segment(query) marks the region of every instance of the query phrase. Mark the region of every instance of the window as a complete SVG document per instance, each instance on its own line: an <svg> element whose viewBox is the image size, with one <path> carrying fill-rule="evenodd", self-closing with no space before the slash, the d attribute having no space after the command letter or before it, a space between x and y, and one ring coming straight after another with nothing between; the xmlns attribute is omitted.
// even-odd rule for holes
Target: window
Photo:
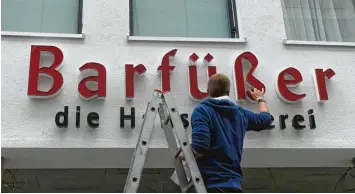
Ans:
<svg viewBox="0 0 355 194"><path fill-rule="evenodd" d="M290 40L323 41L338 42L355 42L355 0L282 0L283 12L286 30L287 39Z"/></svg>
<svg viewBox="0 0 355 194"><path fill-rule="evenodd" d="M237 20L235 0L130 0L131 18L130 35L135 36L171 37L187 37L210 38L239 38L237 24Z"/></svg>
<svg viewBox="0 0 355 194"><path fill-rule="evenodd" d="M54 33L60 33L81 34L81 14L82 0L1 0L1 25L2 31L31 32Z"/></svg>

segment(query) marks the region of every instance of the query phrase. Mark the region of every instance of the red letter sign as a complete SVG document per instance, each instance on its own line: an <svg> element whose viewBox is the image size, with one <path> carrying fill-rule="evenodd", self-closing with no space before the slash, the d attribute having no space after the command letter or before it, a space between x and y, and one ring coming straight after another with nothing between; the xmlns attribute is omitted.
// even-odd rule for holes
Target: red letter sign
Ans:
<svg viewBox="0 0 355 194"><path fill-rule="evenodd" d="M207 97L209 93L205 92L201 92L198 87L198 79L196 63L195 63L198 59L199 58L194 52L190 57L191 64L189 67L189 91L190 97L194 100L201 100ZM208 66L208 76L210 77L215 74L216 74L216 67L214 66ZM205 57L204 60L206 63L211 64L209 63L213 60L213 56L208 53Z"/></svg>
<svg viewBox="0 0 355 194"><path fill-rule="evenodd" d="M277 83L277 88L276 86L277 93L281 100L291 103L292 102L296 102L302 99L307 95L305 94L296 94L290 91L288 87L292 87L297 86L300 82L304 81L303 80L301 73L295 68L291 67L286 69L279 73ZM286 79L285 76L290 76L293 78L291 79Z"/></svg>
<svg viewBox="0 0 355 194"><path fill-rule="evenodd" d="M58 48L54 46L46 46L34 45L31 47L30 64L29 72L28 87L28 96L36 98L42 98L51 97L57 94L61 91L63 84L63 78L61 74L58 70L62 63L63 59L63 55L62 51ZM38 83L39 77L44 75L49 76L53 80L53 84L51 88L47 91L40 91L38 88ZM48 67L40 67L41 52L48 52L52 54L54 59L52 65Z"/></svg>
<svg viewBox="0 0 355 194"><path fill-rule="evenodd" d="M158 67L158 72L161 72L161 80L162 92L170 92L170 71L173 71L175 67L176 66L170 66L170 57L174 57L176 55L177 49L173 49L164 55L163 60L162 58L161 66Z"/></svg>
<svg viewBox="0 0 355 194"><path fill-rule="evenodd" d="M83 65L83 66L79 68L80 72L91 70L93 70L97 72L97 76L89 76L81 80L79 84L78 85L78 90L81 97L86 100L89 100L95 97L101 98L105 98L106 96L106 70L104 66L98 63L90 62L92 63L87 63ZM91 90L86 86L87 82L97 82L97 90Z"/></svg>
<svg viewBox="0 0 355 194"><path fill-rule="evenodd" d="M140 64L134 67L132 64L126 64L125 67L125 76L126 94L126 98L127 100L135 98L134 97L134 74L135 72L140 76L144 75L146 73L146 69L144 65L142 64Z"/></svg>
<svg viewBox="0 0 355 194"><path fill-rule="evenodd" d="M253 76L253 72L254 72L258 65L258 60L256 56L253 53L249 52L245 52L240 55L239 55L235 61L234 69L233 74L235 82L234 85L235 89L237 92L237 100L244 100L246 99L252 102L254 102L253 101L249 93L247 93L245 86L243 71L244 70L243 66L242 59L245 59L249 61L251 65L251 69L247 72L246 80L251 86L260 90L264 88L266 93L266 89L263 83ZM246 94L248 94L248 98L246 98Z"/></svg>
<svg viewBox="0 0 355 194"><path fill-rule="evenodd" d="M325 78L329 78L328 79L332 78L335 74L335 73L332 69L328 69L325 71L322 70L324 69L315 69L314 81L316 93L317 99L317 101L323 103L328 100L328 94L326 86Z"/></svg>

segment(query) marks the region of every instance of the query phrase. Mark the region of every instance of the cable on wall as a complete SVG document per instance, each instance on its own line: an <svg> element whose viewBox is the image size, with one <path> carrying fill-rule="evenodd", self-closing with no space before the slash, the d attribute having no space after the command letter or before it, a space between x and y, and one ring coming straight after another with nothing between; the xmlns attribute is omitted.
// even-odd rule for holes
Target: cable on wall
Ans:
<svg viewBox="0 0 355 194"><path fill-rule="evenodd" d="M18 178L17 178L15 173L8 169L6 169L6 171L10 176L10 180L4 180L4 178L2 179L2 183L3 187L9 189L9 192L16 192L16 190L20 190L23 191L26 187L28 182L23 176L24 181L18 181ZM21 187L17 186L20 184L25 184Z"/></svg>
<svg viewBox="0 0 355 194"><path fill-rule="evenodd" d="M347 187L346 178L347 176L353 178L355 181L355 174L354 176L351 172L352 169L355 169L355 156L352 160L352 162L353 166L348 168L337 181L334 187L333 191L336 192L336 191L339 186L340 183L342 187L341 189L343 190L340 192L346 192L355 191L355 188L348 189Z"/></svg>
<svg viewBox="0 0 355 194"><path fill-rule="evenodd" d="M273 189L272 187L273 192L276 192L276 181L275 177L270 168L267 168L272 178L273 182Z"/></svg>

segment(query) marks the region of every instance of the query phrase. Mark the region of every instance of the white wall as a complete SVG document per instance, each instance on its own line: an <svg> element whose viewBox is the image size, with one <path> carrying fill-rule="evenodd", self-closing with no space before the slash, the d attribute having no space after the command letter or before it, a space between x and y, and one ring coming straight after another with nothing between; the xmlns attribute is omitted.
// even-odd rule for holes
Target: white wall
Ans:
<svg viewBox="0 0 355 194"><path fill-rule="evenodd" d="M215 57L214 62L219 73L226 73L231 79L235 58L244 51L251 51L259 58L259 65L254 74L267 86L266 100L275 119L276 128L271 131L258 132L248 132L245 142L244 166L262 167L269 166L349 166L351 158L355 156L355 132L354 128L355 62L355 47L297 46L287 46L282 43L285 33L280 0L265 1L251 0L240 0L238 4L241 17L243 34L247 37L247 43L193 43L171 42L127 42L129 30L129 5L128 0L123 1L109 0L104 3L100 0L84 0L83 16L85 39L14 37L2 36L2 74L2 101L2 156L8 158L8 168L37 168L46 167L50 168L81 167L126 167L131 159L131 152L135 145L141 122L141 117L153 89L160 86L160 76L156 75L156 70L164 54L172 49L178 49L174 63L176 67L171 77L172 91L178 104L180 113L191 113L196 104L188 98L187 59L194 52L203 58L209 52ZM51 45L59 47L64 53L64 65L60 71L64 78L63 91L55 98L43 100L30 100L27 95L27 88L30 48L33 44L42 45ZM76 88L79 81L79 67L88 62L100 62L107 68L107 96L105 100L97 100L85 101L80 98ZM277 97L274 87L278 71L291 66L297 67L303 75L304 80L297 91L303 91L308 95L302 102L294 104L286 104ZM337 73L328 84L329 101L323 105L317 104L311 73L315 68L331 68ZM124 65L144 63L148 71L145 77L136 79L135 98L130 104L125 102ZM159 127L150 146L156 148L150 154L147 166L162 167L171 167L171 163L163 161L169 157L166 153L164 136ZM307 129L300 131L293 129L289 118L286 130L280 131L278 120L279 114L303 114L306 118ZM124 129L119 128L119 110L121 106L136 108L136 128L132 130L128 127ZM55 112L62 111L65 105L69 105L69 129L58 129L54 121ZM88 127L85 120L86 115L92 111L98 112L100 116L100 127L94 130ZM313 130L308 129L307 111L311 107L315 112L317 128ZM75 128L75 109L77 105L81 105L81 129ZM204 90L206 75L201 71L200 87ZM243 106L256 110L256 105L245 103ZM92 148L84 151L78 148ZM111 149L91 149L93 148L113 148ZM231 97L235 98L234 88ZM39 148L51 148L43 150Z"/></svg>

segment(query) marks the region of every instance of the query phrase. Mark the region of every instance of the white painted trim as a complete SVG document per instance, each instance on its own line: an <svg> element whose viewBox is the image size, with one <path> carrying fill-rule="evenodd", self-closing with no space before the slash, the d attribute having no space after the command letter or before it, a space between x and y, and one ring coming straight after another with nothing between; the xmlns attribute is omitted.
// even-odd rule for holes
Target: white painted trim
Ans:
<svg viewBox="0 0 355 194"><path fill-rule="evenodd" d="M158 37L138 36L132 36L128 35L127 38L128 41L146 41L165 42L198 42L217 43L245 43L247 42L246 38L241 38L237 39L233 38L203 38L183 37Z"/></svg>
<svg viewBox="0 0 355 194"><path fill-rule="evenodd" d="M238 29L239 39L241 39L245 40L246 43L247 39L244 35L242 26L242 22L241 9L239 5L240 5L240 0L235 0L236 9L235 7L237 14L236 12L237 17L237 21Z"/></svg>
<svg viewBox="0 0 355 194"><path fill-rule="evenodd" d="M79 39L84 39L85 37L86 36L82 33L83 34L76 34L58 33L48 33L30 32L21 32L5 31L1 31L1 36L24 37L37 37L42 38L40 37L47 38L62 38Z"/></svg>
<svg viewBox="0 0 355 194"><path fill-rule="evenodd" d="M306 45L313 46L334 46L351 47L355 47L355 42L336 42L318 41L306 41L294 40L290 40L284 39L283 42L283 44L288 45L301 45L308 46Z"/></svg>

